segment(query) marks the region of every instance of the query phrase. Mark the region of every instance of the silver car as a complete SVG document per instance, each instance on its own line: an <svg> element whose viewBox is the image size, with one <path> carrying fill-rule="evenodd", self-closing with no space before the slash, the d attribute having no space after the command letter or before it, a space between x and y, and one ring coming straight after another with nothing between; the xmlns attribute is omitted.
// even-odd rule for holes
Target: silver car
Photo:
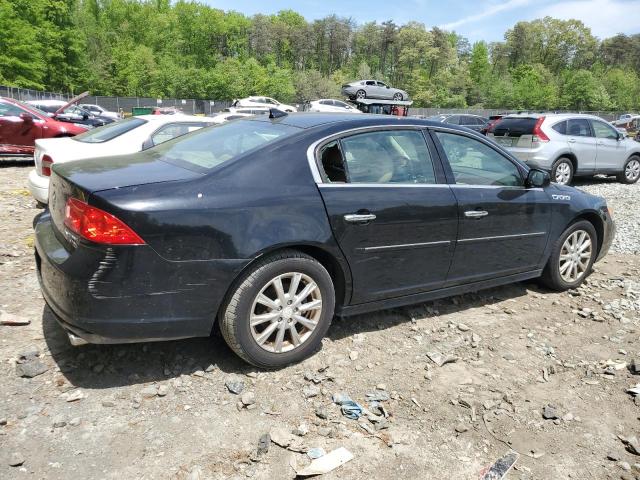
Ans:
<svg viewBox="0 0 640 480"><path fill-rule="evenodd" d="M511 152L515 156L532 167L544 169L550 172L552 180L560 184L569 184L575 176L590 176L598 174L616 175L618 181L629 184L634 183L640 178L640 143L630 138L626 138L610 124L597 116L580 114L520 114L506 116L497 122L488 136Z"/></svg>
<svg viewBox="0 0 640 480"><path fill-rule="evenodd" d="M400 101L404 101L409 100L409 96L407 92L396 88L391 87L383 82L376 80L361 80L342 85L342 94L350 99L362 99L366 98L385 99Z"/></svg>

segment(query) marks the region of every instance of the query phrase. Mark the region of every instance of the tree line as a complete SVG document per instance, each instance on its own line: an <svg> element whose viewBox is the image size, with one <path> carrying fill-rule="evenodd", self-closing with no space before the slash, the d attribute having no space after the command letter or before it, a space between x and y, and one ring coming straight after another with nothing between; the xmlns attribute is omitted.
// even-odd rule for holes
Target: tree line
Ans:
<svg viewBox="0 0 640 480"><path fill-rule="evenodd" d="M331 15L311 22L291 9L276 14L247 16L233 11L226 12L194 1L145 0L0 0L0 83L13 86L69 92L89 90L96 95L229 99L258 94L271 96L285 102L340 96L340 85L349 81L370 77L384 80L409 92L417 106L452 108L469 107L520 109L640 110L640 33L599 39L579 20L560 20L549 17L515 24L500 42L470 42L459 34L415 22L399 25L391 21L358 24L354 19Z"/></svg>

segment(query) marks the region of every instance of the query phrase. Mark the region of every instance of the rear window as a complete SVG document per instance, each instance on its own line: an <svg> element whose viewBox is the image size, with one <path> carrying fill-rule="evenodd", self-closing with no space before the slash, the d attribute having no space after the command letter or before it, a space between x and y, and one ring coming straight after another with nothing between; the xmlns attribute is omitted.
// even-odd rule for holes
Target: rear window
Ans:
<svg viewBox="0 0 640 480"><path fill-rule="evenodd" d="M227 161L237 157L259 147L279 139L290 136L301 130L297 127L263 121L243 120L231 122L214 126L200 130L167 142L151 150L160 153L163 160L176 165L201 171L208 171Z"/></svg>
<svg viewBox="0 0 640 480"><path fill-rule="evenodd" d="M534 127L537 121L537 118L522 117L504 117L496 123L493 129L494 136L503 136L518 137L524 135L532 135Z"/></svg>
<svg viewBox="0 0 640 480"><path fill-rule="evenodd" d="M148 122L135 116L130 118L115 122L93 129L79 135L72 137L73 140L85 143L102 143L113 139L138 127Z"/></svg>

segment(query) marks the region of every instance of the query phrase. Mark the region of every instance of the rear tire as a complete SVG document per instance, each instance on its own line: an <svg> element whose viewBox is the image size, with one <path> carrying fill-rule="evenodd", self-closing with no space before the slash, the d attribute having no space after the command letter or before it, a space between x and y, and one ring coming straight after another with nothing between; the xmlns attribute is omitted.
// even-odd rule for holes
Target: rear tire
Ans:
<svg viewBox="0 0 640 480"><path fill-rule="evenodd" d="M597 234L593 224L585 220L579 220L568 227L556 241L553 246L549 259L540 279L540 283L553 290L562 291L578 287L589 275L597 254Z"/></svg>
<svg viewBox="0 0 640 480"><path fill-rule="evenodd" d="M573 179L574 173L574 167L572 162L569 158L565 157L561 157L553 163L551 170L551 178L553 182L563 185L570 185Z"/></svg>
<svg viewBox="0 0 640 480"><path fill-rule="evenodd" d="M356 99L366 99L366 91L361 89L356 92Z"/></svg>
<svg viewBox="0 0 640 480"><path fill-rule="evenodd" d="M302 361L317 351L330 325L334 313L335 295L332 279L326 269L313 258L295 250L286 250L259 260L239 281L229 295L220 317L220 330L226 342L235 353L249 363L261 368L277 368Z"/></svg>
<svg viewBox="0 0 640 480"><path fill-rule="evenodd" d="M633 184L637 182L640 177L640 156L636 155L632 155L625 163L624 167L622 172L617 175L618 182L626 184Z"/></svg>

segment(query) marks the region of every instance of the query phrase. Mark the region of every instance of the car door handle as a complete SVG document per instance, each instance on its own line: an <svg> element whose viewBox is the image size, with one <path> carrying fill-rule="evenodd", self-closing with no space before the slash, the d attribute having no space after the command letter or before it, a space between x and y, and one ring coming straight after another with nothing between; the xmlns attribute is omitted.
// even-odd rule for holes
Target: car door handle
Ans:
<svg viewBox="0 0 640 480"><path fill-rule="evenodd" d="M576 139L572 139L574 138L570 139L569 138L568 143L575 143L576 141Z"/></svg>
<svg viewBox="0 0 640 480"><path fill-rule="evenodd" d="M376 215L371 213L367 214L348 214L344 215L344 221L351 223L367 223L376 219Z"/></svg>
<svg viewBox="0 0 640 480"><path fill-rule="evenodd" d="M469 211L464 211L465 217L472 218L480 218L484 217L488 215L488 211L476 210L473 210Z"/></svg>

